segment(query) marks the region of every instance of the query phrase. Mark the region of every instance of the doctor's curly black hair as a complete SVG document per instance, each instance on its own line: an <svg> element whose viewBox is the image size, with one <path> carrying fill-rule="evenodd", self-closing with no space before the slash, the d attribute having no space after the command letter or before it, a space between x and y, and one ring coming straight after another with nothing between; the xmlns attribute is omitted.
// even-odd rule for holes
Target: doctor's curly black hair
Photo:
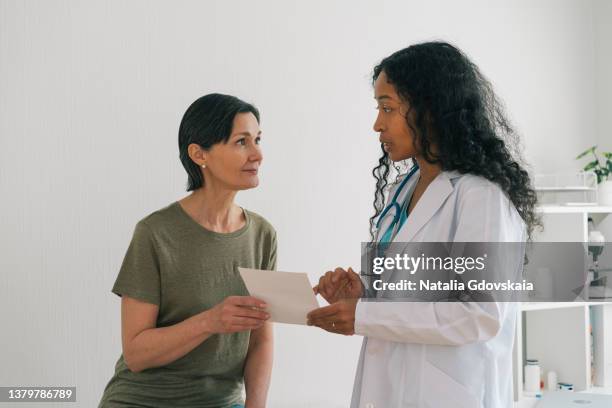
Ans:
<svg viewBox="0 0 612 408"><path fill-rule="evenodd" d="M416 136L416 143L424 159L431 163L440 163L442 170L452 170L481 176L499 185L508 196L527 226L528 240L531 241L534 228L542 224L535 212L537 198L528 173L520 164L519 139L506 116L502 105L494 93L491 85L475 65L459 49L445 42L426 42L405 48L385 58L374 68L373 81L384 71L389 83L395 87L396 91L414 113L414 124L407 119L408 125ZM383 148L383 154L372 173L377 181L374 202L375 215L370 218L370 234L374 241L375 222L384 205L384 190L387 185L391 162ZM432 151L432 142L437 146L437 154Z"/></svg>

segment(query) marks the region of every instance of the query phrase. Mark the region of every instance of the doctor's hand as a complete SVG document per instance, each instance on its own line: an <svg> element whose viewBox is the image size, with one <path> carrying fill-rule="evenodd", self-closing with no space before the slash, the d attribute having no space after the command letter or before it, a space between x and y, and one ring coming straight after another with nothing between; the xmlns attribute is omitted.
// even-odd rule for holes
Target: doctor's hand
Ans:
<svg viewBox="0 0 612 408"><path fill-rule="evenodd" d="M346 335L353 335L355 331L354 327L357 298L351 299L343 299L328 306L316 309L307 314L307 324L316 326L330 332Z"/></svg>
<svg viewBox="0 0 612 408"><path fill-rule="evenodd" d="M363 285L358 274L356 273L349 266L348 271L338 267L333 272L331 271L326 272L319 280L319 284L313 288L315 294L321 294L326 301L331 304L336 302L341 299L345 299L349 298L354 299L361 297L363 293Z"/></svg>

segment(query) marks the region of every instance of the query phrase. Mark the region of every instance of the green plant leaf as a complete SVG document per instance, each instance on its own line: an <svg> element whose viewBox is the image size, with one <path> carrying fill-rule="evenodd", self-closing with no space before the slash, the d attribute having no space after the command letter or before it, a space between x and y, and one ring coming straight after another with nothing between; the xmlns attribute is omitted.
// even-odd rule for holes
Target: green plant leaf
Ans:
<svg viewBox="0 0 612 408"><path fill-rule="evenodd" d="M583 152L576 157L576 159L578 159L582 158L587 155L594 152L597 147L597 145L595 145L588 149Z"/></svg>
<svg viewBox="0 0 612 408"><path fill-rule="evenodd" d="M603 156L607 159L612 159L612 152L603 152Z"/></svg>
<svg viewBox="0 0 612 408"><path fill-rule="evenodd" d="M599 164L597 160L595 160L585 165L584 170L584 171L588 171L599 167ZM596 172L597 174L597 171Z"/></svg>

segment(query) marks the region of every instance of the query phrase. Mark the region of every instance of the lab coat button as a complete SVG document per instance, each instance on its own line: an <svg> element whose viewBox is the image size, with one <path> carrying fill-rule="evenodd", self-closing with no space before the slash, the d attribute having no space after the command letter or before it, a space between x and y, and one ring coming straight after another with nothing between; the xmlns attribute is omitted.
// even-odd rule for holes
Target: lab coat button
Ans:
<svg viewBox="0 0 612 408"><path fill-rule="evenodd" d="M374 404L372 403L366 403L365 408L375 408Z"/></svg>

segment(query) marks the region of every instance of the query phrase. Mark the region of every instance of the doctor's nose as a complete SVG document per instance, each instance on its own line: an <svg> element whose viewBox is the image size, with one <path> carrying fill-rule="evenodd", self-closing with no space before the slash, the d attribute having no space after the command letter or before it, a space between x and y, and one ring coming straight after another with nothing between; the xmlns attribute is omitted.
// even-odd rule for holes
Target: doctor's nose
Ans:
<svg viewBox="0 0 612 408"><path fill-rule="evenodd" d="M377 115L376 119L373 125L373 130L378 133L380 133L384 131L384 127L382 122L380 118L380 114L378 115Z"/></svg>

